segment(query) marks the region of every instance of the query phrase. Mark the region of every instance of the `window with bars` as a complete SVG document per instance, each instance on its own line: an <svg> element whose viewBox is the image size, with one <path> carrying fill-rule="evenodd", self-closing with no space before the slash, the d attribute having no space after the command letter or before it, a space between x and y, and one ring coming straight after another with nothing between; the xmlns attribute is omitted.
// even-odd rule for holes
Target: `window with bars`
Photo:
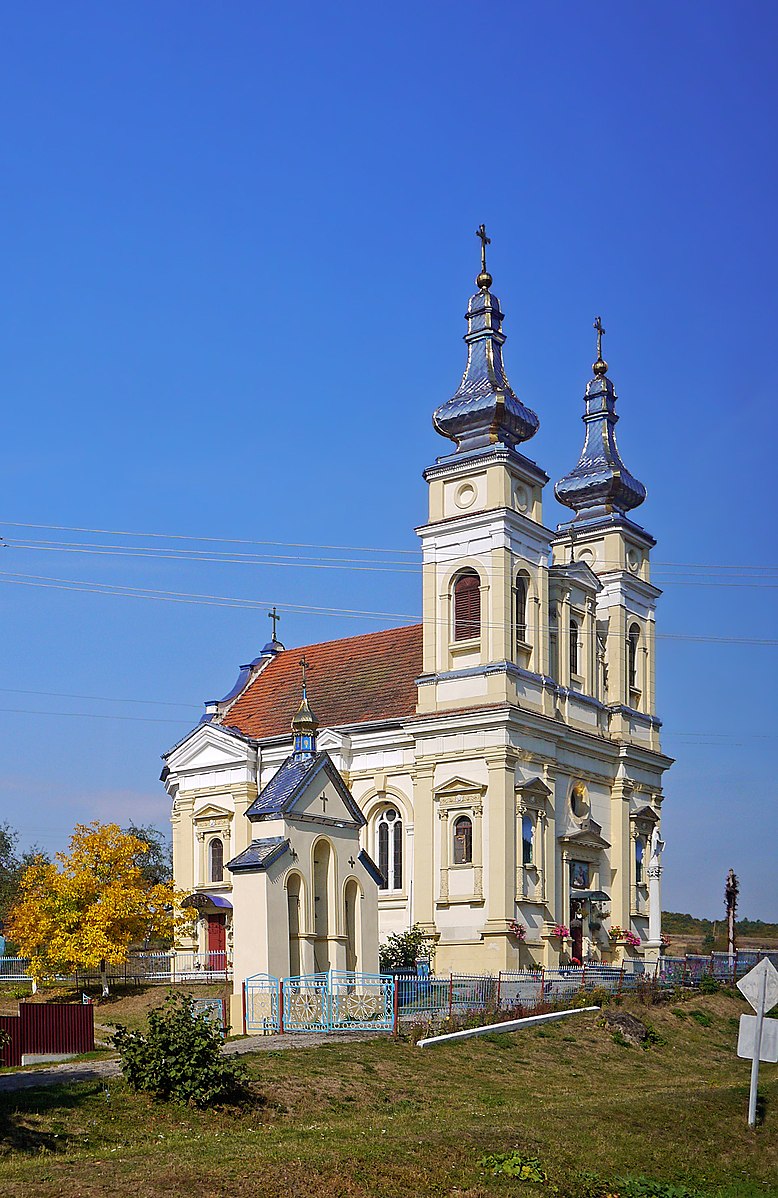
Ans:
<svg viewBox="0 0 778 1198"><path fill-rule="evenodd" d="M520 574L517 578L516 587L516 603L515 607L516 617L516 638L518 643L522 644L527 642L527 605L528 591L527 580L524 575Z"/></svg>
<svg viewBox="0 0 778 1198"><path fill-rule="evenodd" d="M209 850L209 881L217 883L223 881L223 860L224 854L223 843L221 839L217 837L210 841Z"/></svg>
<svg viewBox="0 0 778 1198"><path fill-rule="evenodd" d="M472 846L472 820L467 816L460 816L455 820L453 830L454 837L453 850L453 865L471 864L473 857Z"/></svg>
<svg viewBox="0 0 778 1198"><path fill-rule="evenodd" d="M640 636L640 628L634 623L630 629L627 641L627 659L628 685L631 690L637 689L637 664L638 648Z"/></svg>
<svg viewBox="0 0 778 1198"><path fill-rule="evenodd" d="M577 620L571 618L569 630L569 643L570 671L572 675L579 675L579 625Z"/></svg>
<svg viewBox="0 0 778 1198"><path fill-rule="evenodd" d="M398 811L391 806L381 812L377 824L377 849L378 865L383 879L379 888L386 891L397 891L402 889L402 819Z"/></svg>
<svg viewBox="0 0 778 1198"><path fill-rule="evenodd" d="M454 584L454 641L473 639L480 635L481 620L480 605L480 581L478 575L472 571L467 571L458 576Z"/></svg>

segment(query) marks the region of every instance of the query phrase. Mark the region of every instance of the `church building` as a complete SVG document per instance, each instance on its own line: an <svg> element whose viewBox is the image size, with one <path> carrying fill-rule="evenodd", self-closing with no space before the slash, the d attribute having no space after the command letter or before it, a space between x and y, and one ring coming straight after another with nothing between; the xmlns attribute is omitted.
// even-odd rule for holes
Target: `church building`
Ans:
<svg viewBox="0 0 778 1198"><path fill-rule="evenodd" d="M571 516L552 530L543 523L543 494L549 477L524 451L540 420L513 392L503 366L503 315L486 268L486 236L482 225L482 266L467 311L467 364L458 390L433 415L435 429L453 444L423 474L428 485L428 515L419 529L423 560L420 624L287 649L273 636L223 699L208 704L202 722L164 757L163 781L172 800L175 885L191 893L200 916L188 948L234 952L236 978L265 970L268 958L244 909L248 870L265 871L264 887L276 894L272 970L277 975L305 972L324 961L374 968L375 954L367 941L375 924L380 939L418 924L429 934L436 972L488 973L576 959L654 958L659 951L662 776L672 761L662 753L655 701L655 605L660 593L650 580L651 536L630 515L646 498L646 488L624 467L616 441L616 393L602 354L602 324L597 317L597 355L584 397L585 438L578 463L553 489ZM317 824L297 856L319 845L327 877L326 913L291 852L295 811L274 811L267 835L257 823L258 801L294 756L292 720L299 706L301 655L319 727L316 744L344 828Z"/></svg>

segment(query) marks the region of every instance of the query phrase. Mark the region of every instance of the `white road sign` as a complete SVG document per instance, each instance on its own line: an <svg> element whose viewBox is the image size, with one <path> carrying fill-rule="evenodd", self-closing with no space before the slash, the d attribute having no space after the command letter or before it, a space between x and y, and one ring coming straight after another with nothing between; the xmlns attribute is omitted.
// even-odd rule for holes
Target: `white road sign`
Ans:
<svg viewBox="0 0 778 1198"><path fill-rule="evenodd" d="M762 1009L765 1013L778 1003L778 972L769 959L765 957L736 983L738 987L753 1008L759 1013L761 1002L765 1001Z"/></svg>
<svg viewBox="0 0 778 1198"><path fill-rule="evenodd" d="M754 1060L758 1017L743 1014L740 1018L737 1052L738 1057ZM763 1022L759 1055L761 1061L774 1063L778 1061L778 1020L770 1019Z"/></svg>

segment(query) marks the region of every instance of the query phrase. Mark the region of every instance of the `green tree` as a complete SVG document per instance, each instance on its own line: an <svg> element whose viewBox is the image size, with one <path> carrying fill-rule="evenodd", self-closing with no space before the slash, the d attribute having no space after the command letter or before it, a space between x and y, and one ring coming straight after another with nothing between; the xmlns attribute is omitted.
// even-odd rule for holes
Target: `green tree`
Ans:
<svg viewBox="0 0 778 1198"><path fill-rule="evenodd" d="M413 968L419 958L431 956L433 943L423 929L419 925L415 925L404 933L391 934L379 950L379 968L381 973L390 973L395 970Z"/></svg>
<svg viewBox="0 0 778 1198"><path fill-rule="evenodd" d="M146 825L131 823L123 831L126 835L131 835L144 844L145 850L140 852L137 863L144 879L153 885L171 882L173 877L172 846L163 832L150 824Z"/></svg>

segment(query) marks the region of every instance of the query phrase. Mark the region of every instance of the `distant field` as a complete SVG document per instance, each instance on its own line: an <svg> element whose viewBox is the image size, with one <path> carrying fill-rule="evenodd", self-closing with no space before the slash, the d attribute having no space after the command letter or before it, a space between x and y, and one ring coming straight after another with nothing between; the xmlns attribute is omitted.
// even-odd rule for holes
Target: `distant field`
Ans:
<svg viewBox="0 0 778 1198"><path fill-rule="evenodd" d="M484 1154L513 1151L539 1158L564 1198L584 1198L580 1170L594 1171L616 1187L616 1177L641 1175L694 1186L709 1198L776 1198L778 1171L778 1066L762 1066L763 1125L752 1132L745 1127L749 1066L735 1056L737 1019L745 1007L737 995L722 993L634 1011L652 1023L663 1042L646 1051L620 1045L590 1014L543 1028L422 1050L386 1039L257 1055L247 1059L263 1099L250 1109L200 1112L155 1104L112 1081L109 1092L94 1083L0 1096L0 1182L6 1198L96 1198L107 1194L140 1198L225 1198L243 1194L271 1198L376 1198L550 1196L550 1187L490 1174L477 1163Z"/></svg>

